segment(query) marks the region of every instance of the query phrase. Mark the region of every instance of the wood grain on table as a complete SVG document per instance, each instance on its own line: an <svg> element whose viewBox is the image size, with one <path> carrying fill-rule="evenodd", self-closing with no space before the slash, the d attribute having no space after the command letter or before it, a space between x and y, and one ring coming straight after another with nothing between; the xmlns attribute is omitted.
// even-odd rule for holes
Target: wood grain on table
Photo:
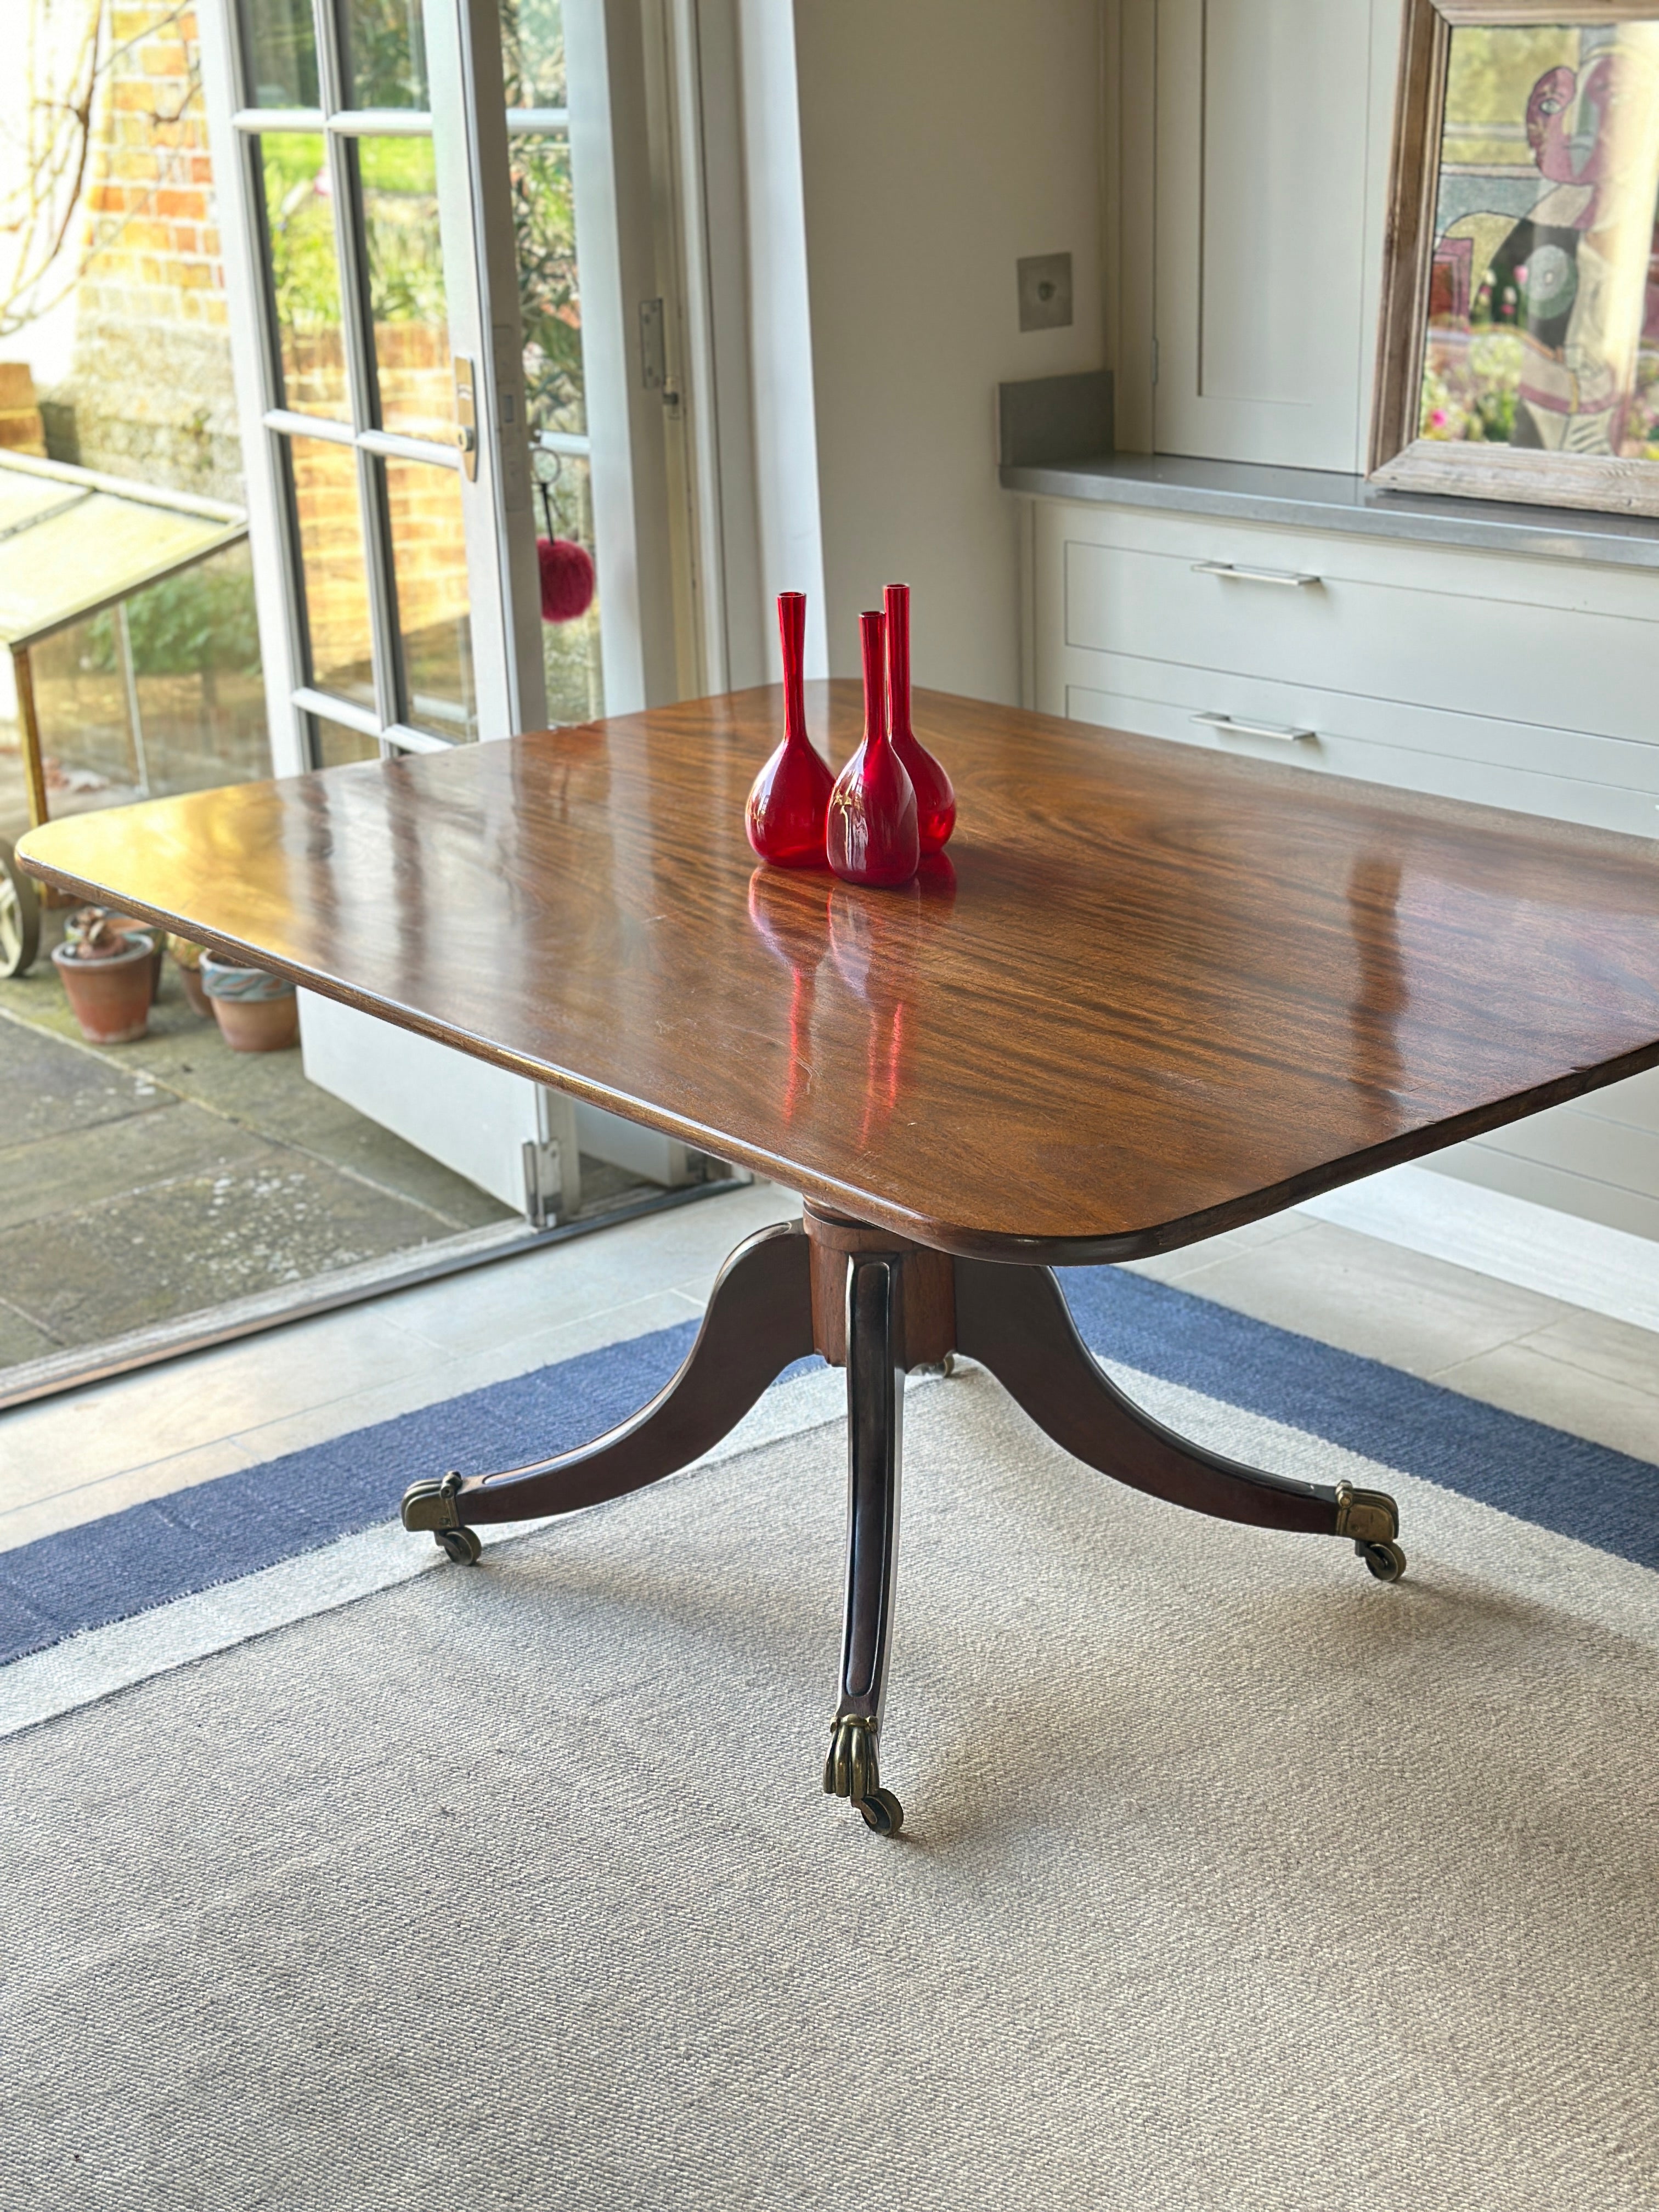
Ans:
<svg viewBox="0 0 1659 2212"><path fill-rule="evenodd" d="M46 824L20 851L38 874L764 1172L811 1199L963 1255L1059 1262L1130 1257L1194 1240L1659 1062L1659 845L918 691L915 726L956 781L960 826L944 860L897 893L757 867L743 834L744 797L781 729L781 693L763 690L501 743L170 799ZM809 720L837 768L859 742L858 686L809 686Z"/></svg>

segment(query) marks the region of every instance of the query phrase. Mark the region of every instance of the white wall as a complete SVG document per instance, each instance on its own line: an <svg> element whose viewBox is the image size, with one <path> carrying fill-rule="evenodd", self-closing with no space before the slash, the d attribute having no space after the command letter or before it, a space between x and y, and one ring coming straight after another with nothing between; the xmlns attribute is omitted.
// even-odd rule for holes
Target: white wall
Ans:
<svg viewBox="0 0 1659 2212"><path fill-rule="evenodd" d="M858 671L857 616L890 580L912 583L915 670L919 682L1012 704L1020 692L1017 506L997 485L993 414L997 382L1101 366L1100 0L794 0L830 667L839 674ZM1023 255L1071 252L1076 303L1070 329L1021 334L1018 323L1015 263Z"/></svg>

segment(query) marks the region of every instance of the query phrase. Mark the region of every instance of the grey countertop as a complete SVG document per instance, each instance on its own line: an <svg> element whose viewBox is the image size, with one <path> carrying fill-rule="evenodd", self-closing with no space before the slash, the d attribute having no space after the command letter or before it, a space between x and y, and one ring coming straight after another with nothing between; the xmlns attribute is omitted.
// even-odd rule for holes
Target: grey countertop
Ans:
<svg viewBox="0 0 1659 2212"><path fill-rule="evenodd" d="M1383 491L1348 474L1174 456L1120 454L1044 465L1003 465L1000 482L1011 490L1040 496L1214 515L1279 526L1340 531L1540 557L1659 568L1659 519Z"/></svg>

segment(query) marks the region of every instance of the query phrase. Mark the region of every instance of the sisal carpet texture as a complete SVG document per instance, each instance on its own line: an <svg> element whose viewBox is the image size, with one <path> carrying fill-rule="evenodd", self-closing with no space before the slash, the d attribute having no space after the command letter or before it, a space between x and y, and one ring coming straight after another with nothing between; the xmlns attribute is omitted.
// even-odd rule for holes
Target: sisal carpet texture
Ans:
<svg viewBox="0 0 1659 2212"><path fill-rule="evenodd" d="M0 2197L7 2212L496 2208L1133 2208L1134 2212L1500 2212L1659 2203L1659 1610L1653 1573L1410 1478L1398 1478L1411 1578L1385 1589L1337 1542L1221 1528L1117 1488L1049 1448L980 1372L919 1396L908 1423L901 1598L883 1776L908 1803L904 1837L884 1843L817 1788L836 1660L845 1468L839 1431L813 1431L666 1485L178 1669L0 1745L9 1872L0 1893L7 2087ZM1164 1384L1155 1409L1225 1448L1328 1480L1380 1471L1273 1424Z"/></svg>

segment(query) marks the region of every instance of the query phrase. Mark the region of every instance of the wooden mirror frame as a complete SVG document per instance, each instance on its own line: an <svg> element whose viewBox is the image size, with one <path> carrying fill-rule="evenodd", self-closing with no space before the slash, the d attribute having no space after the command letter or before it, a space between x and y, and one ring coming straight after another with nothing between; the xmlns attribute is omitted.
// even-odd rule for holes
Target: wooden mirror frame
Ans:
<svg viewBox="0 0 1659 2212"><path fill-rule="evenodd" d="M1596 26L1659 18L1659 0L1405 0L1393 143L1368 479L1381 489L1659 516L1659 461L1419 438L1417 433L1427 329L1429 290L1451 33L1458 27Z"/></svg>

